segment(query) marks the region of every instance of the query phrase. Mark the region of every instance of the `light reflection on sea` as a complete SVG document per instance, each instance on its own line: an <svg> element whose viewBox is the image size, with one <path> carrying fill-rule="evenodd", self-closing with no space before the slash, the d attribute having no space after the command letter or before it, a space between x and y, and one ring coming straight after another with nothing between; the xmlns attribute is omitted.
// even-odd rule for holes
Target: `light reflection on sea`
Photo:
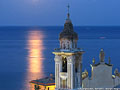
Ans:
<svg viewBox="0 0 120 90"><path fill-rule="evenodd" d="M35 80L41 78L45 76L44 74L43 67L44 69L43 62L44 58L43 57L43 51L45 48L43 44L43 40L44 36L43 32L36 30L32 30L34 31L29 31L28 34L27 47L26 49L28 50L28 54L27 58L28 62L27 69L27 73L25 79L26 80L25 83L26 89L24 88L26 90L31 90L31 87L29 82L32 80Z"/></svg>

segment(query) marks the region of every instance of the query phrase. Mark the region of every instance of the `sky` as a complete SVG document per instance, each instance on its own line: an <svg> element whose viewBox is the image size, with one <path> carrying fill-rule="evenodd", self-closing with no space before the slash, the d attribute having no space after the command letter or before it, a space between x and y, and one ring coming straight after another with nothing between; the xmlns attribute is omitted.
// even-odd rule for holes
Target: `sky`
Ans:
<svg viewBox="0 0 120 90"><path fill-rule="evenodd" d="M67 16L67 8L68 2L70 5L70 17L72 21L75 26L120 26L120 0L0 0L0 26L62 26L64 23Z"/></svg>

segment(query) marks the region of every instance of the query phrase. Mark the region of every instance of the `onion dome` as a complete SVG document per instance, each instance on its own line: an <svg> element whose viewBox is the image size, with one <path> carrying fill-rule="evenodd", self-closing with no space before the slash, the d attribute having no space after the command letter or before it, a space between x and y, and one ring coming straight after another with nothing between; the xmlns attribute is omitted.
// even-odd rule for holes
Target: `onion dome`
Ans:
<svg viewBox="0 0 120 90"><path fill-rule="evenodd" d="M74 32L73 27L73 25L70 19L70 15L69 12L68 12L66 22L65 22L63 31L60 33L59 39L65 38L63 39L69 39L74 40L72 39L78 40L78 36L76 32ZM68 7L68 11L69 11L69 5Z"/></svg>

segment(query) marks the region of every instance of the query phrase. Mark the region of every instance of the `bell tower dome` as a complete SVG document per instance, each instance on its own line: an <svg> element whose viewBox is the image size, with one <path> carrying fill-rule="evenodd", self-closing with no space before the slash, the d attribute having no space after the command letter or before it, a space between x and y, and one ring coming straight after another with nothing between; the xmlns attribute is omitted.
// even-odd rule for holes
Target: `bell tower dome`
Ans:
<svg viewBox="0 0 120 90"><path fill-rule="evenodd" d="M65 22L63 31L61 32L59 36L60 44L60 48L62 49L66 49L77 48L77 44L78 36L76 32L74 32L72 21L71 22L70 18L69 7L70 7L68 4L68 11L67 18Z"/></svg>

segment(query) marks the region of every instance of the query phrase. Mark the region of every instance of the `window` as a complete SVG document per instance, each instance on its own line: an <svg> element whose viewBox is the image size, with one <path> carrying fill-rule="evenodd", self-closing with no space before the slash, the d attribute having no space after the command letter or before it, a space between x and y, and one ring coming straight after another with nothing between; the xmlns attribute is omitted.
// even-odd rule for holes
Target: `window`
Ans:
<svg viewBox="0 0 120 90"><path fill-rule="evenodd" d="M34 89L36 90L40 90L40 86L36 85L34 85Z"/></svg>
<svg viewBox="0 0 120 90"><path fill-rule="evenodd" d="M63 48L64 50L66 48L65 44L62 45L64 45Z"/></svg>
<svg viewBox="0 0 120 90"><path fill-rule="evenodd" d="M67 72L67 61L66 57L63 57L62 60L62 72Z"/></svg>

